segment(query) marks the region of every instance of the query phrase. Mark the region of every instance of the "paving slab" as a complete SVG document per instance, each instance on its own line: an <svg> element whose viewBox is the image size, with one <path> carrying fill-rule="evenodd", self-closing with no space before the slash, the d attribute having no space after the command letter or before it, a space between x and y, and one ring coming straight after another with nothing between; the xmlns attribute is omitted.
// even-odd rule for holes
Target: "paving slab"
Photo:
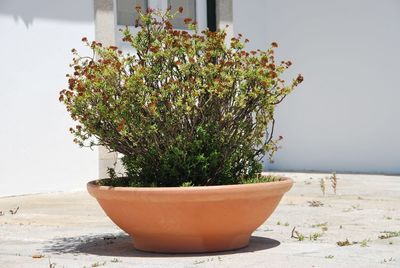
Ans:
<svg viewBox="0 0 400 268"><path fill-rule="evenodd" d="M274 213L263 225L254 232L248 247L239 250L207 254L157 254L138 251L133 248L130 238L109 220L93 198L85 192L51 193L0 198L0 261L0 267L10 268L19 267L187 267L400 267L400 176L338 174L335 195L329 178L332 174L296 173L275 173L293 178L295 183L291 191L287 193ZM321 178L325 185L325 196L321 188ZM350 245L339 246L337 241ZM19 208L13 215L10 210L14 211Z"/></svg>

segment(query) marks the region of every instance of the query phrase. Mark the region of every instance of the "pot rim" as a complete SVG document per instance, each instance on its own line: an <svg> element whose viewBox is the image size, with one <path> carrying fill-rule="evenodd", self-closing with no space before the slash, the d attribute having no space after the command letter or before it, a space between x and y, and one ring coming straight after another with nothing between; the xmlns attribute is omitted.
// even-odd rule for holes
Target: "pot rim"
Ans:
<svg viewBox="0 0 400 268"><path fill-rule="evenodd" d="M243 184L214 185L208 186L201 186L179 187L125 187L117 186L119 187L109 186L102 186L97 184L97 182L104 179L93 180L88 182L87 185L88 190L90 189L94 189L102 191L107 190L119 191L126 192L164 192L172 192L176 193L177 191L182 192L194 192L214 190L220 191L221 190L233 190L257 188L261 187L263 188L269 186L281 188L291 187L293 185L293 181L291 178L283 176L279 176L280 180L278 181L266 182Z"/></svg>

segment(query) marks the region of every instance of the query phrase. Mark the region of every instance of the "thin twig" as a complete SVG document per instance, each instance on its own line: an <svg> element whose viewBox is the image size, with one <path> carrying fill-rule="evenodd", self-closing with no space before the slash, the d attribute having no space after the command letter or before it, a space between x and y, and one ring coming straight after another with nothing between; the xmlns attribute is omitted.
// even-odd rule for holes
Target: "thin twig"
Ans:
<svg viewBox="0 0 400 268"><path fill-rule="evenodd" d="M13 210L11 209L8 211L13 215L14 215L18 212L19 208L19 205L17 208Z"/></svg>

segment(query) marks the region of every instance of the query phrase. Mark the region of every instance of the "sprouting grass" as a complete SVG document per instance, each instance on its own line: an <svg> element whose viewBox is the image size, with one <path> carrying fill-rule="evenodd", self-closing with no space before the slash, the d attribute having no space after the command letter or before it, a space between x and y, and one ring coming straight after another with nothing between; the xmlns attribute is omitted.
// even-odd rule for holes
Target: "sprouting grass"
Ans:
<svg viewBox="0 0 400 268"><path fill-rule="evenodd" d="M270 175L260 175L258 176L250 179L244 180L241 181L242 184L262 183L269 182L273 182L280 181L282 178L278 176Z"/></svg>

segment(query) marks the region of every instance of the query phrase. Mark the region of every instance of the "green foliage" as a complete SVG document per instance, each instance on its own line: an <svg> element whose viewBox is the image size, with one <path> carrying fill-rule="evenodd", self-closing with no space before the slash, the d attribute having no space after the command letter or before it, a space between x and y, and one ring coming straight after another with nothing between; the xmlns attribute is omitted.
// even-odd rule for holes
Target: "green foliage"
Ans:
<svg viewBox="0 0 400 268"><path fill-rule="evenodd" d="M106 47L96 42L89 43L85 37L81 40L94 51L90 57L81 56L73 49L74 58L71 66L74 70L68 77L69 88L60 92L60 101L64 103L72 117L79 124L69 130L75 135L75 142L82 146L101 145L124 155L123 160L127 178L117 180L112 172L112 185L131 186L163 186L236 184L248 181L256 182L262 167L261 158L266 154L270 156L278 149L277 141L282 138L273 139L274 109L303 79L301 74L288 85L279 77L291 64L290 60L275 64L273 48L278 47L275 42L265 51L245 51L241 35L231 39L229 46L225 44L226 33L222 30L212 32L206 29L200 33L196 31L196 24L186 20L193 32L173 30L170 21L175 16L168 11L163 13L149 9L146 13L140 12L139 31L134 37L127 27L123 32L125 42L129 43L136 52L132 54L124 53L114 46Z"/></svg>

